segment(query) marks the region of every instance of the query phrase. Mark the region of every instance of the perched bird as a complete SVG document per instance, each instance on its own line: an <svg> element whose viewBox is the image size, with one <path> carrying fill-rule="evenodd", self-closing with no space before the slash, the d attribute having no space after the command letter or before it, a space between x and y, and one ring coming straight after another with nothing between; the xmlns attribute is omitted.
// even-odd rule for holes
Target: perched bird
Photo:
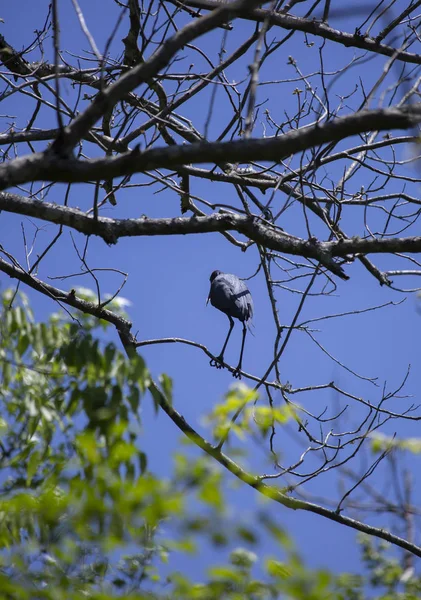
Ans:
<svg viewBox="0 0 421 600"><path fill-rule="evenodd" d="M207 303L210 301L213 306L227 315L230 324L228 333L220 354L217 358L210 361L210 365L219 368L223 368L224 353L234 325L233 317L239 319L243 324L243 335L239 362L237 367L233 372L234 377L241 378L241 374L242 360L247 329L247 324L251 319L253 315L253 301L249 290L244 282L235 275L223 273L217 270L211 273L210 279L211 285Z"/></svg>

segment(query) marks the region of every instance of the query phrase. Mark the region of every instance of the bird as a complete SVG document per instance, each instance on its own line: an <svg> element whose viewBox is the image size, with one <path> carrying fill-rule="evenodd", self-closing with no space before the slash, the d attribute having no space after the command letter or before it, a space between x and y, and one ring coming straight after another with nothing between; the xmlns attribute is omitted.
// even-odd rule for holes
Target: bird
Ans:
<svg viewBox="0 0 421 600"><path fill-rule="evenodd" d="M211 286L206 305L210 301L213 306L222 312L225 313L229 320L229 330L221 351L218 357L210 360L210 365L218 368L223 368L224 353L234 325L233 317L243 322L243 335L240 356L238 365L233 373L234 377L241 379L241 372L244 347L247 330L247 325L252 318L254 306L251 294L245 283L234 274L230 274L215 270L210 277Z"/></svg>

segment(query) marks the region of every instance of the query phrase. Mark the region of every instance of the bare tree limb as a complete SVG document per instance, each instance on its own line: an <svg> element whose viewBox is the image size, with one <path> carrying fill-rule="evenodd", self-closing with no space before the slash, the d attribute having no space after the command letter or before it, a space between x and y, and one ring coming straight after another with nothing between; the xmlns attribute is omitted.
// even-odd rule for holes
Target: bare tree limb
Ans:
<svg viewBox="0 0 421 600"><path fill-rule="evenodd" d="M87 235L96 235L103 238L108 243L115 243L121 237L192 234L227 231L234 230L271 249L290 254L305 256L319 261L330 270L343 279L348 279L342 268L332 260L329 254L328 245L312 240L308 241L292 236L287 235L277 228L265 226L256 219L252 217L226 213L222 214L216 214L204 217L179 217L171 219L128 219L118 220L102 217L89 216L77 209L55 205L35 200L26 200L16 195L7 193L0 193L0 209L39 218L43 220L70 227Z"/></svg>
<svg viewBox="0 0 421 600"><path fill-rule="evenodd" d="M326 23L315 18L311 19L307 19L291 15L284 15L260 8L256 8L240 15L240 18L257 22L263 22L267 19L272 26L277 26L290 31L299 31L317 36L340 44L346 47L353 47L365 50L385 56L392 56L397 55L397 60L415 64L421 64L421 55L407 52L380 43L381 39L373 38L363 35L358 32L352 34L329 27ZM219 0L185 0L184 5L191 7L212 10L221 4Z"/></svg>
<svg viewBox="0 0 421 600"><path fill-rule="evenodd" d="M141 152L139 148L120 156L80 161L69 157L63 158L50 150L16 159L0 166L0 189L36 180L59 182L84 182L124 176L160 168L174 168L187 164L194 164L210 162L218 163L228 159L232 162L247 162L255 160L277 162L289 156L328 142L335 142L357 134L369 131L381 131L397 129L408 129L421 122L421 103L400 108L379 109L352 114L321 126L310 126L291 131L280 137L225 142L199 143L181 146L177 145L148 150Z"/></svg>
<svg viewBox="0 0 421 600"><path fill-rule="evenodd" d="M107 243L116 243L119 238L164 235L180 235L230 231L234 230L245 235L250 239L273 250L303 257L319 260L333 272L345 278L339 265L329 263L329 258L344 258L351 255L393 252L421 252L421 236L394 238L364 238L356 237L328 242L322 242L315 239L306 240L287 234L279 229L260 222L257 218L228 213L220 213L202 217L183 217L155 219L146 218L134 219L114 219L106 217L95 218L77 209L25 198L5 192L0 192L0 210L38 218L42 220L66 226L87 235L95 235L101 237Z"/></svg>

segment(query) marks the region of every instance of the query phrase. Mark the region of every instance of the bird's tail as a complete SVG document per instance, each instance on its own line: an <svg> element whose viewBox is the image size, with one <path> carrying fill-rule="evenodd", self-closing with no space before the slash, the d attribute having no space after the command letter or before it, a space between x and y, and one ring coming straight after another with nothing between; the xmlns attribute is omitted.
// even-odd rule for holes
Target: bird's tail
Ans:
<svg viewBox="0 0 421 600"><path fill-rule="evenodd" d="M251 318L246 322L246 325L250 333L254 338L255 336L255 335L252 330L252 327L254 330L255 326Z"/></svg>

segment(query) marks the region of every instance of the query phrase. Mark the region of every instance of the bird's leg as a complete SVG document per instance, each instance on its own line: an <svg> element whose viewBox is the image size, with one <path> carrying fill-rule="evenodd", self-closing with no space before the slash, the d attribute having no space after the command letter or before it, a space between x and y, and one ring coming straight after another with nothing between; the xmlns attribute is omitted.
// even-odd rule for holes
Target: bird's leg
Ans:
<svg viewBox="0 0 421 600"><path fill-rule="evenodd" d="M214 359L211 359L210 364L210 365L219 369L224 367L223 363L224 353L234 325L234 322L232 318L228 315L227 315L230 322L230 325L228 333L222 349L220 355Z"/></svg>
<svg viewBox="0 0 421 600"><path fill-rule="evenodd" d="M245 322L243 322L243 332L241 349L239 362L237 367L236 368L233 373L233 376L239 379L241 379L241 375L242 361L243 354L247 329Z"/></svg>

